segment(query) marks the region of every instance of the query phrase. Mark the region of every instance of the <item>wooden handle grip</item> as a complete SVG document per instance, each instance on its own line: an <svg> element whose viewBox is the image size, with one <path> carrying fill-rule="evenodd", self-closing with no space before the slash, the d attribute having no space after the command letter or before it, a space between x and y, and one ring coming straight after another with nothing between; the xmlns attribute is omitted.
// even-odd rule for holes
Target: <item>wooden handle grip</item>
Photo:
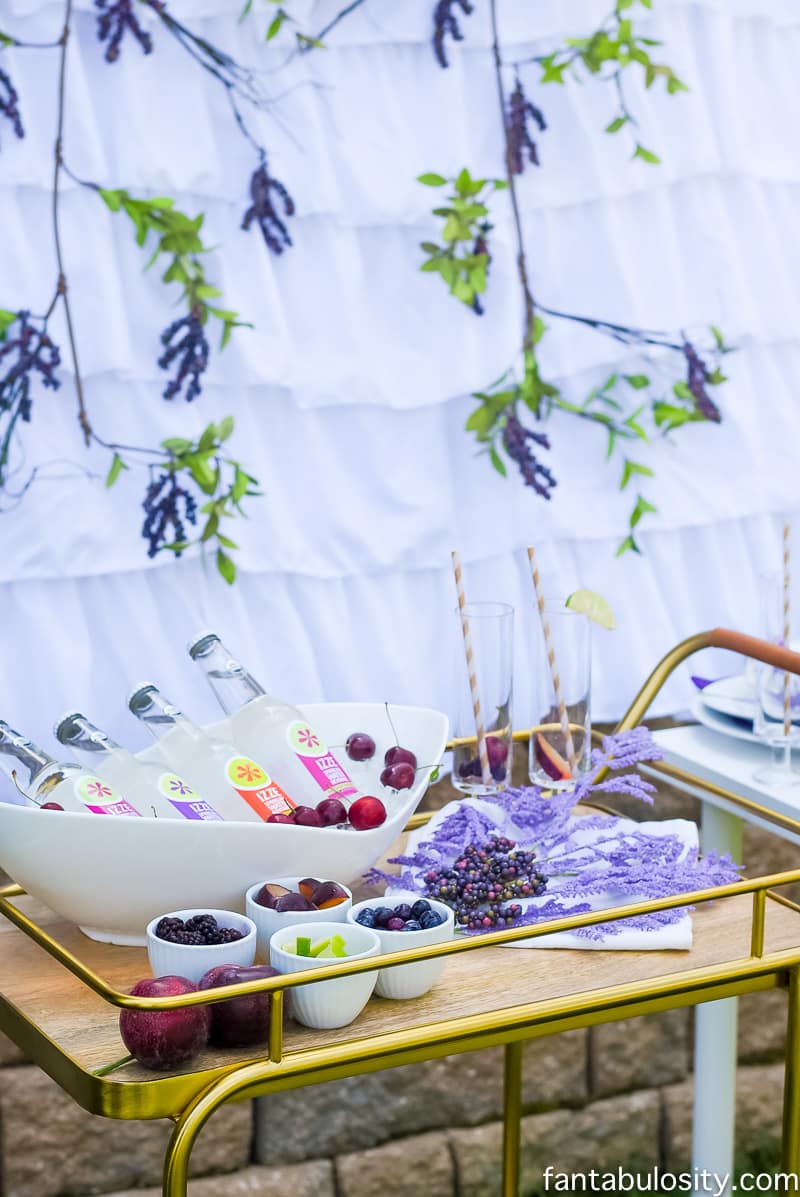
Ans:
<svg viewBox="0 0 800 1197"><path fill-rule="evenodd" d="M725 628L715 628L709 634L709 646L727 649L745 656L750 657L791 673L800 675L800 654L789 649L759 638Z"/></svg>

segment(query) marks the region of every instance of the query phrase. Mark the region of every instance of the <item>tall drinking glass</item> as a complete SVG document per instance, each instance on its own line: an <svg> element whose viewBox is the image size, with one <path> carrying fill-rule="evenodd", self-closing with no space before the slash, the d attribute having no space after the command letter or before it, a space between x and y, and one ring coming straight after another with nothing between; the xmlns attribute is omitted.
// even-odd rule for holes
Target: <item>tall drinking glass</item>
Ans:
<svg viewBox="0 0 800 1197"><path fill-rule="evenodd" d="M587 617L565 607L565 599L545 599L545 609L558 683L556 687L542 620L535 649L533 687L534 727L529 744L529 777L533 783L551 789L567 788L589 769L591 749L591 626ZM569 731L565 735L565 720Z"/></svg>
<svg viewBox="0 0 800 1197"><path fill-rule="evenodd" d="M512 757L513 623L513 606L498 602L466 603L463 613L457 608L455 615L458 622L455 694L457 701L453 743L453 785L464 793L472 795L492 794L506 788L510 780ZM490 776L484 779L479 756L473 692L466 663L464 627L466 621L473 658L473 673L476 681L481 721L485 732Z"/></svg>
<svg viewBox="0 0 800 1197"><path fill-rule="evenodd" d="M772 750L772 758L770 762L758 767L753 774L754 780L766 786L800 785L800 777L792 766L791 748L800 746L800 677L761 663L757 669L754 731ZM776 644L785 644L782 578L776 574L762 576L760 580L762 632L765 638ZM795 622L793 611L790 616L790 633Z"/></svg>

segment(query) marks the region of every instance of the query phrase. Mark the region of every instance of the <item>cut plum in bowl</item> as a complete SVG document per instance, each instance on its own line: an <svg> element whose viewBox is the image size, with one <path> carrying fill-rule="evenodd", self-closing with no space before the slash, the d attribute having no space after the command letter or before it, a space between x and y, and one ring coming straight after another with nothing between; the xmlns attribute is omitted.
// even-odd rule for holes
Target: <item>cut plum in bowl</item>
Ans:
<svg viewBox="0 0 800 1197"><path fill-rule="evenodd" d="M246 893L246 912L257 928L257 957L268 962L270 937L276 932L293 924L308 923L312 932L316 923L344 922L352 905L352 892L340 883L304 875L278 878L252 885Z"/></svg>

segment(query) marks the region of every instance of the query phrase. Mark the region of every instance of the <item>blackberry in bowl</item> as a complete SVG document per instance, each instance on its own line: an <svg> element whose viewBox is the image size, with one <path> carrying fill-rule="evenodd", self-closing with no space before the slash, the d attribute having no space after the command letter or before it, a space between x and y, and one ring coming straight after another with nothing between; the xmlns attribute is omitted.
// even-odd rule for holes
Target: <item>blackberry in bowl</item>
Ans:
<svg viewBox="0 0 800 1197"><path fill-rule="evenodd" d="M256 928L252 920L240 914L227 910L195 908L170 912L154 919L147 925L146 936L149 962L154 976L176 975L185 977L196 984L210 968L220 965L251 966L255 960L256 944Z"/></svg>

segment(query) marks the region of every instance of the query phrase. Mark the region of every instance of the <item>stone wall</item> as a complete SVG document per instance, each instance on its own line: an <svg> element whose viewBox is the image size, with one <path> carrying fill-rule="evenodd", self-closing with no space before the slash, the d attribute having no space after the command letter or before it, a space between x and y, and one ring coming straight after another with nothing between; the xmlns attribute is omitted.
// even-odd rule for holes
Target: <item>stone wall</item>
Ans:
<svg viewBox="0 0 800 1197"><path fill-rule="evenodd" d="M490 1197L498 1193L502 1126L502 1051L497 1048L267 1097L221 1110L202 1132L192 1162L191 1197ZM536 1193L547 1164L563 1171L656 1164L675 1170L688 1165L691 1134L692 1010L684 1009L532 1041L524 1051L523 1194ZM0 1036L0 1197L76 1197L80 1194L111 1194L115 1197L160 1197L160 1169L169 1123L122 1123L87 1115ZM741 998L737 1146L744 1160L768 1161L777 1149L780 1131L785 992L776 991ZM795 865L795 849L763 833L748 828L745 856L753 875ZM690 801L665 792L656 805L655 816L695 815ZM440 785L431 797L436 805L450 796Z"/></svg>

